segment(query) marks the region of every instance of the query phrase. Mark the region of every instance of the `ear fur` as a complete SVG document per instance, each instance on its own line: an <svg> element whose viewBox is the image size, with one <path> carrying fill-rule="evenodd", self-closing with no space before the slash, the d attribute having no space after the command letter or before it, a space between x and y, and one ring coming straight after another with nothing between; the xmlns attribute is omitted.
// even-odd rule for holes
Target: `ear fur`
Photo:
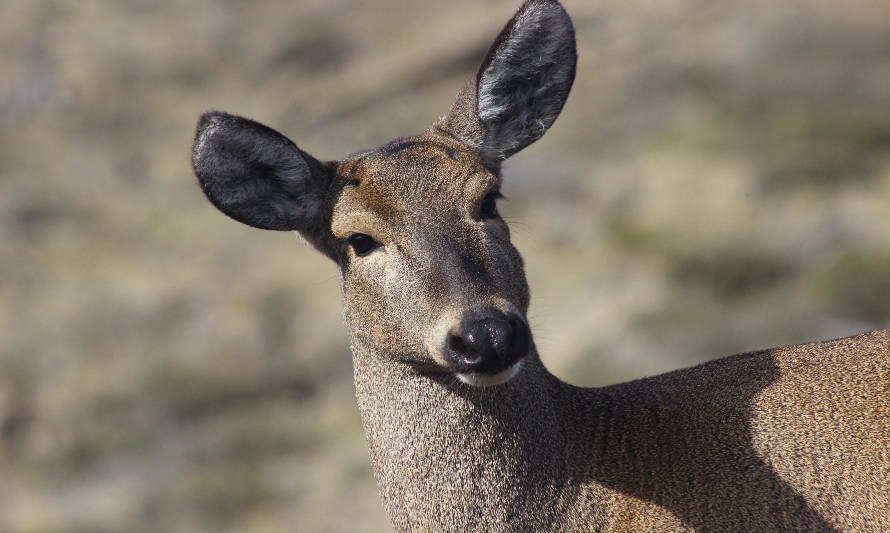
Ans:
<svg viewBox="0 0 890 533"><path fill-rule="evenodd" d="M322 164L302 151L284 135L255 121L217 111L211 111L202 115L199 120L192 153L193 168L203 191L212 204L227 215L241 222L261 229L282 230L306 230L316 225L321 213L326 192L330 184L329 174Z"/></svg>
<svg viewBox="0 0 890 533"><path fill-rule="evenodd" d="M577 57L572 21L557 0L527 0L503 29L481 64L476 77L459 94L450 111L435 125L477 149L485 159L495 165L540 138L556 119L565 102L574 80Z"/></svg>

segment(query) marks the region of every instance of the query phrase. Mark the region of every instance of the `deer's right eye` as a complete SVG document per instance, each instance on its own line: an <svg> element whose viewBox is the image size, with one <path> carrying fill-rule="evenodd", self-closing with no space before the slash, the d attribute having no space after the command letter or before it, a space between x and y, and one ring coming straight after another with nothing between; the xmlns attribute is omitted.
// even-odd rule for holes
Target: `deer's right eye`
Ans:
<svg viewBox="0 0 890 533"><path fill-rule="evenodd" d="M366 234L352 234L346 240L358 256L364 256L381 246L381 244Z"/></svg>

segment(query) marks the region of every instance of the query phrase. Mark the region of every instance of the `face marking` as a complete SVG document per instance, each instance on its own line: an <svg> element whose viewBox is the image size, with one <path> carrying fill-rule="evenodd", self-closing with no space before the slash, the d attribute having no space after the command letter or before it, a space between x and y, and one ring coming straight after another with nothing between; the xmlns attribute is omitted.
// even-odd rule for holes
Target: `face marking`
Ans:
<svg viewBox="0 0 890 533"><path fill-rule="evenodd" d="M487 191L499 188L499 178L485 169L478 158L471 164L458 164L448 155L449 151L458 152L461 148L444 144L441 140L430 141L402 139L392 146L397 150L389 149L374 157L369 157L373 152L367 152L354 159L341 162L336 169L347 181L334 209L332 231L337 238L344 239L349 233L360 232L379 238L371 232L347 227L355 222L364 227L370 224L366 221L358 221L370 212L372 217L386 220L388 225L396 225L408 218L432 221L440 227L448 221L455 208L466 214L475 212ZM378 221L373 221L370 225L379 226ZM451 144L460 144L452 140Z"/></svg>
<svg viewBox="0 0 890 533"><path fill-rule="evenodd" d="M393 155L401 151L412 147L418 144L418 141L413 141L401 139L397 139L383 146L377 150L378 153L384 155Z"/></svg>

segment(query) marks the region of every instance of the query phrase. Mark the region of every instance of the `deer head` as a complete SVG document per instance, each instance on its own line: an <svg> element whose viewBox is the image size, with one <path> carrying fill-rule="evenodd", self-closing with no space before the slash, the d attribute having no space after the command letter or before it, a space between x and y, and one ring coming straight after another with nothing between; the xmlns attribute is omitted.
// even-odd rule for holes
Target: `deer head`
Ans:
<svg viewBox="0 0 890 533"><path fill-rule="evenodd" d="M336 161L323 163L302 151L282 134L255 121L216 111L201 116L193 148L193 167L205 194L212 204L235 220L263 229L297 231L340 267L346 320L354 342L372 345L394 361L427 373L452 374L469 384L490 385L505 382L518 372L524 358L534 351L526 316L529 294L521 257L511 243L509 229L496 208L501 184L500 162L540 138L560 113L574 79L576 59L573 24L555 0L530 0L524 4L495 41L475 76L461 91L448 113L427 131Z"/></svg>

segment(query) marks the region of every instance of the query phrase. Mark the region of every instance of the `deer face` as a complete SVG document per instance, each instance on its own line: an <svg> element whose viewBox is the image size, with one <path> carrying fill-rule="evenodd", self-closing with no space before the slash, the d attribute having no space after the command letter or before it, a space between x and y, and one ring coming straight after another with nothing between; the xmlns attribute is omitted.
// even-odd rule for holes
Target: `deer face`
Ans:
<svg viewBox="0 0 890 533"><path fill-rule="evenodd" d="M433 131L417 137L402 139L337 164L337 173L345 183L332 209L331 230L336 241L343 244L338 257L343 279L345 315L354 335L364 337L393 356L431 370L446 368L471 384L498 383L515 372L516 365L530 350L530 337L525 317L529 297L520 256L511 243L508 227L496 210L501 179L484 165L478 153L455 139Z"/></svg>
<svg viewBox="0 0 890 533"><path fill-rule="evenodd" d="M394 360L425 372L451 372L470 385L500 384L515 375L533 345L525 316L529 298L521 257L511 244L508 227L497 212L501 161L539 138L558 116L574 79L575 51L571 21L554 0L532 0L523 5L492 46L475 79L464 87L450 111L430 130L336 162L322 163L301 151L287 137L254 121L214 111L201 117L193 150L193 166L208 200L225 213L242 222L265 229L296 230L339 265L342 274L345 317L355 341L371 343Z"/></svg>

